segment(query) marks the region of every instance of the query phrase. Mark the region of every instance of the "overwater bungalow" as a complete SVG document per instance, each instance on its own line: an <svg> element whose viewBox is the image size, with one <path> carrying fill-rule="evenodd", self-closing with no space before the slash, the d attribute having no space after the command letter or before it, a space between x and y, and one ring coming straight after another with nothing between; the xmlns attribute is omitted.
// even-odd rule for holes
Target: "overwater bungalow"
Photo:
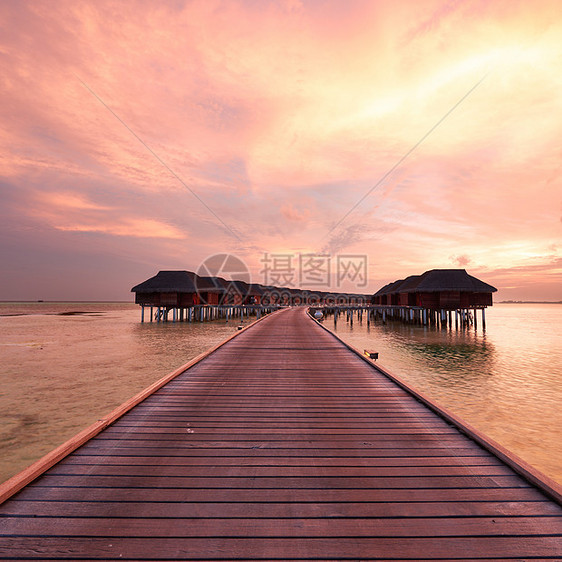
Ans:
<svg viewBox="0 0 562 562"><path fill-rule="evenodd" d="M413 275L386 285L373 295L371 302L374 306L391 307L390 314L395 318L397 311L400 318L417 321L421 321L425 324L429 321L439 322L443 324L452 323L452 310L461 315L461 324L476 323L476 311L481 309L483 325L485 321L484 309L492 304L492 295L497 289L469 274L463 269L435 269L426 272L421 275Z"/></svg>
<svg viewBox="0 0 562 562"><path fill-rule="evenodd" d="M468 274L465 269L435 269L426 272L421 275L414 275L402 280L387 284L374 294L372 302L377 305L414 306L434 310L447 310L480 308L492 305L492 293L498 289Z"/></svg>
<svg viewBox="0 0 562 562"><path fill-rule="evenodd" d="M194 272L185 271L159 271L158 274L139 284L133 287L131 291L135 293L135 303L145 306L158 307L186 307L196 305L200 303L196 281L197 276Z"/></svg>
<svg viewBox="0 0 562 562"><path fill-rule="evenodd" d="M396 295L395 298L397 304L401 306L416 306L416 294L414 291L420 281L421 275L412 275L403 280L394 290Z"/></svg>
<svg viewBox="0 0 562 562"><path fill-rule="evenodd" d="M253 283L249 285L248 304L253 304L258 305L262 304L262 301L266 291L262 285Z"/></svg>
<svg viewBox="0 0 562 562"><path fill-rule="evenodd" d="M239 280L233 280L231 281L227 281L227 292L222 304L247 305L257 305L261 303L265 290L258 284L252 284Z"/></svg>
<svg viewBox="0 0 562 562"><path fill-rule="evenodd" d="M373 295L371 299L371 304L376 305L385 305L386 301L387 289L390 287L391 283L388 283L382 287L376 292Z"/></svg>
<svg viewBox="0 0 562 562"><path fill-rule="evenodd" d="M256 284L251 284L238 280L227 280L220 277L200 276L193 272L183 270L179 271L161 271L156 275L133 287L131 291L135 293L135 302L142 306L141 319L144 323L145 307L150 307L150 320L166 321L171 311L174 320L213 319L223 315L228 318L249 313L245 307L261 304L264 294L264 288Z"/></svg>
<svg viewBox="0 0 562 562"><path fill-rule="evenodd" d="M399 295L405 297L411 305L429 309L449 310L482 308L492 305L492 293L498 289L468 274L465 269L435 269L424 273L408 285L404 284L398 288Z"/></svg>
<svg viewBox="0 0 562 562"><path fill-rule="evenodd" d="M461 315L461 324L476 323L476 310L481 310L483 324L485 320L484 309L492 304L492 295L496 288L470 275L463 269L434 269L419 275L413 275L386 285L372 296L350 293L334 293L252 284L239 280L227 280L220 277L203 277L188 271L161 271L155 276L132 288L136 294L135 302L143 307L141 317L144 322L144 307L149 305L153 320L153 307L157 308L155 319L166 320L171 310L174 320L179 316L180 322L185 317L190 320L194 315L211 319L223 313L223 307L270 307L302 305L360 308L370 308L370 314L382 316L383 321L388 317L423 323L439 322L445 324L452 322L451 311ZM236 310L235 314L243 314L243 310Z"/></svg>
<svg viewBox="0 0 562 562"><path fill-rule="evenodd" d="M199 304L216 305L214 306L221 304L224 298L227 293L228 281L225 280L219 277L210 277L206 276L202 277L195 275L195 282L199 297Z"/></svg>
<svg viewBox="0 0 562 562"><path fill-rule="evenodd" d="M374 294L375 299L373 304L388 305L399 305L397 288L404 282L403 278L386 285Z"/></svg>

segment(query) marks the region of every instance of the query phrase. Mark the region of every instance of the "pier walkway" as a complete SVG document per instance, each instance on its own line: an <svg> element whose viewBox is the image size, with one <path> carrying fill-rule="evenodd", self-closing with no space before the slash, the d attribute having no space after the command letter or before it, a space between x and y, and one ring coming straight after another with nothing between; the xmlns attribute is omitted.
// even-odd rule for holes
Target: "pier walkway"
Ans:
<svg viewBox="0 0 562 562"><path fill-rule="evenodd" d="M156 392L0 506L0 559L168 560L562 560L562 510L558 504L381 373L305 315L304 309L287 309L260 320Z"/></svg>

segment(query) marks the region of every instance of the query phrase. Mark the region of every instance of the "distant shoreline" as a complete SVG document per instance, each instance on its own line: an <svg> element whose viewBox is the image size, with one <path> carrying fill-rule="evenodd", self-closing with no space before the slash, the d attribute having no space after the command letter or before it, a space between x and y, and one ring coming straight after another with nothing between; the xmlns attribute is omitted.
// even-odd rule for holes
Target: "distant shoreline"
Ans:
<svg viewBox="0 0 562 562"><path fill-rule="evenodd" d="M28 300L30 301L22 300L0 300L0 304L136 304L133 300L127 301L117 301L115 300L109 301L81 300L77 301L53 300ZM494 304L562 304L562 301L539 301L527 300L523 301L519 300L505 300L494 302Z"/></svg>
<svg viewBox="0 0 562 562"><path fill-rule="evenodd" d="M562 301L523 301L507 300L505 301L497 301L499 302L493 304L562 304Z"/></svg>
<svg viewBox="0 0 562 562"><path fill-rule="evenodd" d="M134 300L126 301L107 301L85 300L76 301L58 300L0 300L0 304L135 304Z"/></svg>

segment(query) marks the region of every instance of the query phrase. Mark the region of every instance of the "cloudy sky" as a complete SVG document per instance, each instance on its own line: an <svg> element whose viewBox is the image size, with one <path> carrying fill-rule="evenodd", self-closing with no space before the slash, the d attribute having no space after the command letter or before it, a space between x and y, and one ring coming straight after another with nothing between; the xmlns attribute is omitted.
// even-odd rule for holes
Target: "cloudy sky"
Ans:
<svg viewBox="0 0 562 562"><path fill-rule="evenodd" d="M498 299L562 300L562 4L557 0L411 0L220 0L104 1L0 0L0 299L130 300L130 287L163 269L197 269L206 258L220 252L234 254L248 265L254 282L263 282L265 258L311 254L368 256L368 289L429 269L461 267L499 288Z"/></svg>

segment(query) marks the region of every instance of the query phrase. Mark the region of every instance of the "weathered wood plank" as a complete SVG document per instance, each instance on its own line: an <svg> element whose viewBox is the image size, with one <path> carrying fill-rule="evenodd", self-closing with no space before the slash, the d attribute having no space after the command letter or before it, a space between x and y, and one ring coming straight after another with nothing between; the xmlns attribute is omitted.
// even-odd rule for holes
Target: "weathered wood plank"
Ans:
<svg viewBox="0 0 562 562"><path fill-rule="evenodd" d="M6 536L38 536L77 537L81 536L104 537L144 537L148 535L155 539L173 536L179 538L207 538L234 537L269 538L352 537L381 537L406 538L421 537L432 538L469 536L486 537L499 537L517 535L531 537L562 536L562 521L560 517L455 517L436 517L432 518L410 517L357 518L311 517L267 518L263 517L215 518L200 519L192 517L178 518L155 518L146 513L143 517L134 518L124 517L47 517L26 516L5 517L0 528L0 538Z"/></svg>
<svg viewBox="0 0 562 562"><path fill-rule="evenodd" d="M309 477L261 477L251 474L239 477L225 476L227 477L189 476L184 478L175 476L140 476L118 475L104 476L95 474L82 476L47 474L36 483L37 487L78 486L85 489L91 487L121 487L160 488L164 486L163 477L167 488L226 488L277 489L281 488L300 489L321 489L325 488L338 489L379 489L460 488L530 487L516 475L486 477L484 476L437 476L417 477L403 476L376 477L346 476L334 477L317 475Z"/></svg>
<svg viewBox="0 0 562 562"><path fill-rule="evenodd" d="M499 501L505 502L530 501L544 501L544 496L534 488L460 488L392 489L279 489L177 488L120 488L115 486L110 488L56 487L44 487L32 486L21 491L15 499L23 499L62 501L111 501L130 501L187 502L237 502L252 503L275 502L345 502L350 503L373 502L427 502L431 501L454 502L466 502Z"/></svg>
<svg viewBox="0 0 562 562"><path fill-rule="evenodd" d="M313 458L325 456L355 458L405 458L410 457L433 458L468 457L481 458L482 451L471 447L462 449L446 447L438 448L376 448L364 446L358 447L351 446L338 448L324 447L305 447L297 448L289 446L270 446L264 442L257 445L239 444L235 447L230 444L226 446L223 442L203 444L189 447L171 446L132 447L112 446L102 445L98 442L90 442L74 454L78 457L94 454L98 455L143 456L149 455L156 456L179 457L185 456L232 457L243 455L250 457L268 457L274 455L280 458L287 457Z"/></svg>
<svg viewBox="0 0 562 562"><path fill-rule="evenodd" d="M145 428L134 430L117 428L112 431L104 432L106 437L122 440L126 438L135 440L144 439L153 439L162 440L166 438L172 439L176 436L185 437L187 432L192 439L195 435L230 436L236 431L236 437L243 437L247 439L254 439L263 435L274 436L279 440L290 440L297 439L301 436L333 439L336 436L353 436L358 437L375 436L379 439L390 439L393 435L410 437L419 436L422 440L427 434L427 427L420 426L416 428L391 427L377 429L329 428L325 429L321 428L248 428L252 430L241 431L246 428L237 427L225 428L210 428L200 427L196 422L172 428ZM458 438L458 433L452 428L440 428L432 428L433 437L449 435Z"/></svg>
<svg viewBox="0 0 562 562"><path fill-rule="evenodd" d="M0 506L0 516L11 515L36 517L43 516L88 517L121 517L152 518L245 518L250 512L253 517L282 518L312 518L316 517L335 518L355 518L376 517L380 518L471 517L492 516L496 518L528 516L560 516L561 508L548 501L511 502L507 501L441 501L429 502L417 501L389 502L385 501L377 502L249 502L179 502L105 501L28 501L18 500Z"/></svg>
<svg viewBox="0 0 562 562"><path fill-rule="evenodd" d="M0 558L29 558L31 552L36 557L62 559L80 557L87 552L89 557L106 560L135 558L176 559L188 560L192 559L211 560L247 558L262 560L282 559L375 560L382 558L418 560L421 553L426 559L466 559L468 552L472 560L484 557L494 558L533 559L540 557L550 557L554 559L561 556L560 540L556 537L443 537L439 539L431 538L360 538L356 537L342 538L319 537L313 538L208 538L190 539L174 537L163 538L145 537L133 538L127 537L101 538L89 537L3 537L0 541Z"/></svg>
<svg viewBox="0 0 562 562"><path fill-rule="evenodd" d="M483 467L488 466L492 467L505 466L497 460L489 456L453 457L354 457L315 456L312 460L308 457L296 457L264 456L260 457L238 456L219 457L179 456L172 457L162 456L123 456L117 455L73 455L60 462L55 470L60 467L71 466L113 465L126 466L157 466L161 465L174 466L273 466L286 467L290 466L317 467L330 467L334 466L343 467L421 467L425 466L448 467L470 466Z"/></svg>
<svg viewBox="0 0 562 562"><path fill-rule="evenodd" d="M482 476L491 477L512 475L510 468L503 466L479 466L409 467L362 467L344 466L324 467L312 466L290 466L274 467L252 466L251 471L251 478L262 478L266 477L279 479L299 477L308 478L326 477L355 478L372 478L393 477L400 478L408 476L421 477ZM248 465L236 466L228 465L220 467L211 466L197 467L175 466L166 464L143 466L135 465L129 466L101 464L96 466L72 465L60 465L53 468L49 474L63 478L67 476L106 476L135 477L154 476L163 477L206 478L248 477L249 471Z"/></svg>

